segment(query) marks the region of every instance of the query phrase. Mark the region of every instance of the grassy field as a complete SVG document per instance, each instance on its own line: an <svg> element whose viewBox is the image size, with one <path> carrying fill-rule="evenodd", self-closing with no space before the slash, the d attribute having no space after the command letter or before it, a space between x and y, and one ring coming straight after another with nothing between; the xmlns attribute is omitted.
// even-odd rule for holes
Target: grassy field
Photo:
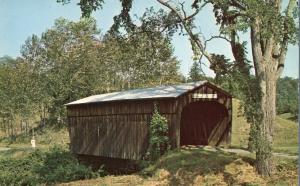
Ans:
<svg viewBox="0 0 300 186"><path fill-rule="evenodd" d="M41 129L37 130L35 133L35 137L37 149L42 150L47 150L52 147L55 146L59 146L65 149L68 149L69 143L69 138L68 131L66 126L63 126L59 127L48 127ZM16 137L15 141L11 142L9 138L0 138L0 147L10 148L10 150L0 151L0 158L20 158L25 156L35 151L32 149L30 141L32 137L31 135L27 136L28 135L21 134Z"/></svg>
<svg viewBox="0 0 300 186"><path fill-rule="evenodd" d="M290 114L285 114L276 117L274 129L274 137L273 135L274 143L273 148L274 152L281 152L291 154L298 154L298 124L294 121L286 119L291 117ZM234 148L247 148L248 140L249 136L250 126L246 121L242 114L241 110L239 108L239 101L234 99L233 102L233 120L232 137L232 141L231 146Z"/></svg>
<svg viewBox="0 0 300 186"><path fill-rule="evenodd" d="M281 118L286 119L291 121L298 122L298 117L290 113L285 113L278 116Z"/></svg>
<svg viewBox="0 0 300 186"><path fill-rule="evenodd" d="M254 159L254 155L239 155L209 148L187 148L179 150L173 151L164 156L157 161L150 164L144 164L144 169L136 174L128 175L111 175L94 179L84 180L66 183L62 183L62 185L297 185L297 160L279 157L274 158L276 169L275 174L270 178L263 178L257 175L253 166ZM276 119L274 139L274 151L292 154L298 154L298 126L295 122L288 119L291 116L287 115L279 116ZM35 137L37 144L37 149L47 152L55 145L68 149L69 138L67 128L63 126L59 128L51 127L37 130ZM34 154L34 150L30 147L30 136L21 135L16 138L16 142L12 143L4 137L0 142L0 147L8 147L12 149L5 151L0 151L0 160L12 159L12 161L29 157ZM238 108L240 103L234 99L232 138L232 142L231 146L234 148L247 148L249 130L250 126L245 120ZM62 166L58 171L63 171Z"/></svg>

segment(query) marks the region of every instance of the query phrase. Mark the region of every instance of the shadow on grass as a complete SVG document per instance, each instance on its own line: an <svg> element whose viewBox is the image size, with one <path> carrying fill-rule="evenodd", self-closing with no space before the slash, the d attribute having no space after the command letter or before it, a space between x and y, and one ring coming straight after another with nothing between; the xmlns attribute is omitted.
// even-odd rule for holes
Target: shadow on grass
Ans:
<svg viewBox="0 0 300 186"><path fill-rule="evenodd" d="M171 152L159 159L158 161L141 171L141 175L145 178L145 177L154 176L159 169L163 169L169 172L172 176L170 180L170 184L173 185L189 184L194 182L195 177L201 175L216 175L220 173L224 174L224 179L228 181L232 179L225 172L225 166L239 159L252 165L254 164L254 160L249 157L244 157L238 156L234 153L224 152L220 150L209 150L199 147L200 148L188 149L182 149Z"/></svg>
<svg viewBox="0 0 300 186"><path fill-rule="evenodd" d="M249 151L249 149L248 148L236 145L232 145L231 147L230 145L230 149L239 149L247 151Z"/></svg>

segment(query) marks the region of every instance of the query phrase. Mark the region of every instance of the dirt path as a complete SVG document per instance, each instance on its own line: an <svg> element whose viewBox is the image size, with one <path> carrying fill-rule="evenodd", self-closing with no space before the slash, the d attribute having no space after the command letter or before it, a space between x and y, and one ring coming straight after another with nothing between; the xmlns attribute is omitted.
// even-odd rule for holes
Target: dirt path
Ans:
<svg viewBox="0 0 300 186"><path fill-rule="evenodd" d="M213 152L220 151L227 152L243 155L249 155L253 154L251 155L255 154L251 152L243 149L239 149L223 148L218 148L207 146L190 146L186 147L182 147L188 149L193 149L202 148L209 151L215 151ZM280 153L274 152L273 155L278 157L282 157L294 159L298 159L298 155L292 155L284 153Z"/></svg>
<svg viewBox="0 0 300 186"><path fill-rule="evenodd" d="M10 148L4 147L0 147L0 151L3 151L10 150Z"/></svg>
<svg viewBox="0 0 300 186"><path fill-rule="evenodd" d="M250 152L242 149L229 149L221 148L219 149L225 152L229 152L239 154L254 154ZM275 153L274 151L273 155L275 156L289 158L294 159L298 159L298 155L293 155L282 153Z"/></svg>

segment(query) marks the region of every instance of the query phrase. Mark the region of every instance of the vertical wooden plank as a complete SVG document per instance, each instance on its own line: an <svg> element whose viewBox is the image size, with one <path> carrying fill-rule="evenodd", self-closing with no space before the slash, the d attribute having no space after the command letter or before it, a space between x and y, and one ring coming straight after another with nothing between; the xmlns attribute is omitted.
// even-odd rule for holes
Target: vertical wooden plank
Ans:
<svg viewBox="0 0 300 186"><path fill-rule="evenodd" d="M104 116L100 116L102 117L99 117L99 121L98 125L99 131L98 141L99 145L99 155L102 156L104 155L104 145L105 129L105 125L104 120L105 120Z"/></svg>
<svg viewBox="0 0 300 186"><path fill-rule="evenodd" d="M79 148L78 151L79 154L82 154L84 146L84 142L83 139L85 130L84 125L82 125L81 119L83 118L79 117L78 118L78 123L77 127L78 126L77 130L78 142L79 146L77 147Z"/></svg>
<svg viewBox="0 0 300 186"><path fill-rule="evenodd" d="M99 146L100 148L99 139L99 116L95 116L95 129L97 134L94 140L95 140L97 145L95 151L98 157L99 155Z"/></svg>

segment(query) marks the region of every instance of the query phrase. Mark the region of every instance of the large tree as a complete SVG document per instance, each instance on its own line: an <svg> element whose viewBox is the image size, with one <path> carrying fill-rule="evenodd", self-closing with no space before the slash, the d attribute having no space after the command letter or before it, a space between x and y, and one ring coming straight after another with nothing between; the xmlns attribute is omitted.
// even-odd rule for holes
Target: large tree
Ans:
<svg viewBox="0 0 300 186"><path fill-rule="evenodd" d="M94 73L90 70L95 68L95 49L93 36L98 34L94 19L86 19L82 20L77 23L69 21L65 19L57 19L54 26L43 33L40 38L34 35L28 39L22 47L21 53L24 60L31 65L32 69L37 75L36 81L40 80L38 85L43 88L39 95L46 97L45 98L42 103L49 110L50 116L54 119L63 116L64 110L63 104L78 98L91 94L92 87L95 86L91 82L92 76Z"/></svg>
<svg viewBox="0 0 300 186"><path fill-rule="evenodd" d="M153 25L150 25L146 22L141 25L143 27L137 27L135 32L122 33L110 32L102 36L97 28L95 20L90 18L84 18L77 22L70 21L62 18L56 20L54 26L42 33L40 37L34 35L28 38L21 49L21 57L14 59L7 56L0 58L0 123L3 129L12 136L16 134L18 128L22 129L24 124L30 127L35 127L37 122L41 124L59 124L65 116L65 109L64 104L75 100L87 96L132 88L155 86L163 84L171 84L180 81L180 77L178 73L179 65L179 61L173 56L173 49L168 37L155 30ZM148 33L141 32L141 29L149 29Z"/></svg>
<svg viewBox="0 0 300 186"><path fill-rule="evenodd" d="M166 38L159 33L149 35L143 32L136 32L132 33L128 33L124 36L113 36L109 34L104 37L103 44L105 45L104 49L108 52L105 58L112 61L111 70L111 77L114 81L114 85L112 87L117 90L124 89L128 89L154 86L164 84L171 84L179 81L178 71L179 67L179 62L173 55L173 49L168 38Z"/></svg>
<svg viewBox="0 0 300 186"><path fill-rule="evenodd" d="M212 4L217 22L220 26L220 35L212 38L221 38L226 39L230 43L233 55L235 59L241 66L245 66L247 61L244 48L238 37L240 33L249 34L251 42L252 56L255 73L255 77L254 81L249 77L245 79L251 81L250 89L255 89L255 96L250 94L249 103L253 102L251 112L249 112L252 124L252 142L256 155L257 169L260 174L266 175L270 175L272 171L271 151L274 121L276 113L276 82L283 70L288 46L289 43L294 41L296 32L293 14L296 4L296 0L289 0L288 4L286 7L281 0L209 0L205 1L195 0L189 5L190 10L186 11L184 2L160 0L156 0L164 7L170 10L169 21L165 21L162 27L171 28L170 25L175 25L180 27L189 36L195 55L198 55L200 60L204 56L210 62L214 62L213 55L206 50L206 43L199 33L194 24L195 18L203 7L208 4ZM119 16L114 17L115 22L125 24L130 28L134 28L129 12L133 4L133 0L120 0L123 8ZM96 3L101 4L105 1L101 0L87 0L79 2L83 12L83 16L89 16L91 12L102 6L90 6ZM70 0L61 0L65 2Z"/></svg>
<svg viewBox="0 0 300 186"><path fill-rule="evenodd" d="M179 62L173 55L173 49L168 38L158 32L153 31L147 34L142 32L115 33L111 32L101 36L94 19L90 18L83 18L78 23L61 18L55 21L55 25L51 28L45 31L40 38L34 35L26 41L21 50L23 61L30 66L36 77L35 81L40 83L41 90L39 95L43 97L41 102L49 111L51 118L55 120L64 116L64 108L63 104L89 95L140 87L153 86L159 85L165 83L173 83L179 81L178 70L179 66ZM137 32L141 28L136 28ZM150 48L147 46L154 46Z"/></svg>
<svg viewBox="0 0 300 186"><path fill-rule="evenodd" d="M259 94L257 102L259 103L255 108L258 114L252 126L252 135L255 135L252 141L254 149L256 153L256 165L259 172L264 175L270 175L272 171L271 150L273 139L273 131L276 112L276 83L282 72L289 43L295 40L296 30L292 14L296 5L296 0L290 0L286 9L283 8L282 2L278 0L274 1L266 1L262 0L250 1L240 1L230 0L226 1L220 0L212 0L211 2L214 6L215 15L219 24L221 25L221 32L225 35L229 36L232 51L236 61L241 62L245 60L240 58L241 51L239 50L238 31L246 31L250 30L249 35L251 39L251 46L253 63L257 85L257 89Z"/></svg>
<svg viewBox="0 0 300 186"><path fill-rule="evenodd" d="M22 122L23 121L27 122L30 117L32 117L38 113L38 104L40 100L39 92L38 90L37 81L33 81L35 78L30 65L23 60L19 58L17 59L11 59L7 61L0 65L0 103L1 101L0 110L0 121L5 128L10 130L10 136L14 136L16 133L16 128L23 129ZM17 122L21 124L22 125L17 125Z"/></svg>

